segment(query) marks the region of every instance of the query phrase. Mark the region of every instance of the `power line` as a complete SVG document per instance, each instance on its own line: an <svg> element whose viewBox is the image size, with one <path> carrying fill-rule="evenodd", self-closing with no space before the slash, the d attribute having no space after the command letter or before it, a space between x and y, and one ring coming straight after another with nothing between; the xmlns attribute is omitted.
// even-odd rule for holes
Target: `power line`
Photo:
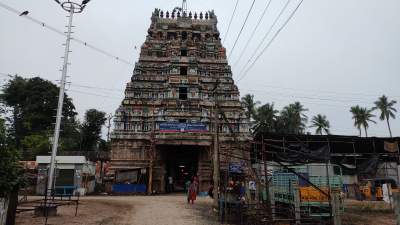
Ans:
<svg viewBox="0 0 400 225"><path fill-rule="evenodd" d="M229 54L228 59L229 59L233 52L239 39L244 28L246 24L250 14L253 8L255 1L256 0L253 0L252 4L250 8L247 13L245 20L237 36L233 46Z"/></svg>
<svg viewBox="0 0 400 225"><path fill-rule="evenodd" d="M258 60L265 52L269 47L271 44L275 39L288 23L290 20L294 15L297 11L298 9L301 5L303 1L304 0L300 0L299 4L296 7L291 13L287 19L284 23L277 31L268 43L261 52L256 58L253 62L245 72L242 77L239 78L238 81L239 82L247 75L249 71L254 65Z"/></svg>
<svg viewBox="0 0 400 225"><path fill-rule="evenodd" d="M239 55L239 57L233 65L237 65L241 59L245 51L253 38L256 31L261 23L261 22L265 15L272 1L273 0L268 0L268 2L264 10L255 27L250 36L250 37L244 47Z"/></svg>
<svg viewBox="0 0 400 225"><path fill-rule="evenodd" d="M71 38L71 40L83 45L91 49L109 57L128 65L133 66L135 65L129 62L129 61L122 58L114 55L93 45L88 43L88 42L75 38ZM23 16L23 18L25 18L39 25L52 31L65 37L68 35L64 33L64 32L52 26L48 25L44 22L36 19L28 15ZM14 13L19 16L21 12L22 11L20 11L0 2L0 7L1 7L9 11Z"/></svg>
<svg viewBox="0 0 400 225"><path fill-rule="evenodd" d="M95 96L104 98L117 99L121 101L123 100L123 98L119 98L115 96L106 95L102 95L94 93L88 92L77 90L67 90L67 92L73 92L82 94Z"/></svg>
<svg viewBox="0 0 400 225"><path fill-rule="evenodd" d="M294 95L280 92L274 92L261 90L247 89L241 89L244 90L255 92L259 92L271 94L275 94L283 97L300 98L315 100L324 101L336 102L341 103L366 104L373 104L373 102L369 102L355 99L344 99L330 98L314 97L298 95Z"/></svg>
<svg viewBox="0 0 400 225"><path fill-rule="evenodd" d="M230 30L231 25L236 11L239 1L240 0L236 0L236 3L232 14L230 20L227 30L225 34L225 36L222 43L223 45L226 40L228 36L228 34Z"/></svg>
<svg viewBox="0 0 400 225"><path fill-rule="evenodd" d="M346 95L350 96L357 95L361 97L363 96L368 97L376 97L381 95L383 93L377 94L358 93L354 92L345 92L329 91L325 90L309 89L297 88L281 86L268 85L260 84L250 84L253 86L267 87L270 88L281 89L297 91L304 92L319 93L317 94L326 93L331 94L342 95L346 96ZM397 95L388 95L391 97L395 98L399 98L400 96L400 95L395 94Z"/></svg>
<svg viewBox="0 0 400 225"><path fill-rule="evenodd" d="M291 0L287 0L284 6L280 11L278 15L275 19L271 25L268 30L263 37L260 43L258 44L253 53L249 59L240 71L238 77L240 77L240 76L245 69L249 64L256 54L257 52L261 47L262 46L276 24L279 20L284 12L288 6Z"/></svg>

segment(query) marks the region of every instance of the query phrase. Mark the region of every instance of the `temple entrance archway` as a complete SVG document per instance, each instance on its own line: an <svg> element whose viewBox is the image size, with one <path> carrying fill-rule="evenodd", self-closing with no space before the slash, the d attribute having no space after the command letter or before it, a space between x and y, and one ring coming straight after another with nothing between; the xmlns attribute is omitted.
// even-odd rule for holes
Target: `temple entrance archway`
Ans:
<svg viewBox="0 0 400 225"><path fill-rule="evenodd" d="M203 146L187 145L157 145L157 151L160 155L161 161L161 167L163 171L163 177L161 178L163 182L161 189L165 192L182 192L186 191L185 183L191 180L194 176L198 177L200 184L209 179L207 178L210 174L204 174L202 170L203 161L204 155L208 154L207 148ZM169 177L172 177L173 185L169 187Z"/></svg>

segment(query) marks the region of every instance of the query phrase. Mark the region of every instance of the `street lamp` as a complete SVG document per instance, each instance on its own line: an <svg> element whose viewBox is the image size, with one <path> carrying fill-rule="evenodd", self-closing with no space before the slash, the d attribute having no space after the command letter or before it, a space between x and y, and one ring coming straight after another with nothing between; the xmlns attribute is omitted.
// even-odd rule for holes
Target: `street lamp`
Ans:
<svg viewBox="0 0 400 225"><path fill-rule="evenodd" d="M91 0L84 0L79 3L70 0L64 1L55 0L56 3L60 5L63 9L69 13L68 29L67 33L67 37L65 45L65 48L61 80L59 93L56 120L52 148L50 164L50 169L48 179L47 196L50 196L53 185L54 178L55 160L57 152L58 143L60 130L60 127L62 116L63 103L64 99L65 87L67 71L68 63L68 58L70 50L70 46L72 25L73 13L81 13L86 6L86 4Z"/></svg>

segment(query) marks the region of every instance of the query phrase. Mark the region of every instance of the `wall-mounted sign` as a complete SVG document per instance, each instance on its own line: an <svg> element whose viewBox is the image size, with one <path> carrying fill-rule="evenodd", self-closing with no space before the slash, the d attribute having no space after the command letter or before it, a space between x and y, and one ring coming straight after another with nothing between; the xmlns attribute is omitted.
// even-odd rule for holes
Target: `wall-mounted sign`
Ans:
<svg viewBox="0 0 400 225"><path fill-rule="evenodd" d="M208 131L205 123L188 123L170 122L160 123L159 128L160 132L206 132Z"/></svg>
<svg viewBox="0 0 400 225"><path fill-rule="evenodd" d="M232 173L243 173L243 164L240 162L231 162L229 165L229 172Z"/></svg>

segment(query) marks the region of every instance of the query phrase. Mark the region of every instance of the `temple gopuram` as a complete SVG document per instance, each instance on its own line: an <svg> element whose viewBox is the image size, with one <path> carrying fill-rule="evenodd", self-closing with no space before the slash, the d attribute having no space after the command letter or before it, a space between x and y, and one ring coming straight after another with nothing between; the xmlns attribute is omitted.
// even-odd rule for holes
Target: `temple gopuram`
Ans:
<svg viewBox="0 0 400 225"><path fill-rule="evenodd" d="M220 33L217 28L217 18L213 11L194 13L180 9L170 12L157 9L151 15L151 24L130 81L126 86L124 99L115 114L114 125L114 130L111 135L111 169L117 175L136 171L135 178L140 182L147 183L146 179L152 179L152 192L165 193L168 177L172 178L175 191L183 190L185 182L195 175L199 178L200 191L206 191L212 181L212 161L214 138L218 138L221 169L226 164L228 152L238 151L249 143L250 135L248 122L241 104L239 91L232 78L232 71L227 61L226 50L221 43ZM146 177L140 181L139 177Z"/></svg>

